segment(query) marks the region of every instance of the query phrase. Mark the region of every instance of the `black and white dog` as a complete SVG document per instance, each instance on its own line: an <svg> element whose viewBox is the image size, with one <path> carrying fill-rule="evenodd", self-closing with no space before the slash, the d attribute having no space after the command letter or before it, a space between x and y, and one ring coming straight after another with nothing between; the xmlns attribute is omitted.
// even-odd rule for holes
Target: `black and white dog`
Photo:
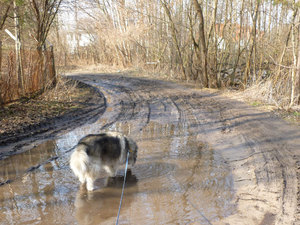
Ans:
<svg viewBox="0 0 300 225"><path fill-rule="evenodd" d="M116 176L117 171L120 166L126 163L127 157L127 153L129 152L128 164L132 166L136 163L137 153L138 148L136 143L131 139L125 136L120 133L114 132L106 132L108 133L92 134L88 135L81 139L78 143L74 151L71 156L70 161L70 166L74 173L79 179L82 184L86 184L87 191L92 191L94 188L94 181L99 177L101 169L103 169L111 176Z"/></svg>

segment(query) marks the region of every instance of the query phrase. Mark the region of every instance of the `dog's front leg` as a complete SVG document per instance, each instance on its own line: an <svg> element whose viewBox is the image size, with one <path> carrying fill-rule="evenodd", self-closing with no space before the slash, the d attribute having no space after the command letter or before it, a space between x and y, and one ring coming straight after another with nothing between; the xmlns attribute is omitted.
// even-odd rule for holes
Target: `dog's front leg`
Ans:
<svg viewBox="0 0 300 225"><path fill-rule="evenodd" d="M93 191L94 189L94 180L91 176L87 176L86 179L86 187L88 191Z"/></svg>
<svg viewBox="0 0 300 225"><path fill-rule="evenodd" d="M85 184L86 180L84 175L80 174L81 175L78 175L79 180L82 185Z"/></svg>
<svg viewBox="0 0 300 225"><path fill-rule="evenodd" d="M106 166L108 165L104 166L105 171L109 174L110 177L115 177L117 173L117 170L112 166Z"/></svg>

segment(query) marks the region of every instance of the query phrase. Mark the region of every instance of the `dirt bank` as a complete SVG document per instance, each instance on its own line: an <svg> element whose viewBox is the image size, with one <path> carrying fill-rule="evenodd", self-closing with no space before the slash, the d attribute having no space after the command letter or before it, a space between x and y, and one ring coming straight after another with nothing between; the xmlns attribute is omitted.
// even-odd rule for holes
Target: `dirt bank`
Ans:
<svg viewBox="0 0 300 225"><path fill-rule="evenodd" d="M0 159L5 156L17 153L21 148L25 144L31 143L35 140L53 137L57 133L64 130L71 129L90 121L94 121L105 111L106 103L103 94L97 89L84 83L66 78L64 78L63 84L63 88L58 88L61 90L51 90L32 99L24 99L12 103L0 109Z"/></svg>

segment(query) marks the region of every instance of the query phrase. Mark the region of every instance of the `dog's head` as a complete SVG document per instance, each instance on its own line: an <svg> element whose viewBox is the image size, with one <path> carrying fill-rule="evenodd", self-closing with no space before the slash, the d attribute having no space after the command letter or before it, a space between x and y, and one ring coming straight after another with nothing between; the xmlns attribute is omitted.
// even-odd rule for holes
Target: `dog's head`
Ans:
<svg viewBox="0 0 300 225"><path fill-rule="evenodd" d="M127 137L129 148L129 156L128 163L132 165L133 166L135 164L137 157L138 146L137 145L132 139L128 138Z"/></svg>

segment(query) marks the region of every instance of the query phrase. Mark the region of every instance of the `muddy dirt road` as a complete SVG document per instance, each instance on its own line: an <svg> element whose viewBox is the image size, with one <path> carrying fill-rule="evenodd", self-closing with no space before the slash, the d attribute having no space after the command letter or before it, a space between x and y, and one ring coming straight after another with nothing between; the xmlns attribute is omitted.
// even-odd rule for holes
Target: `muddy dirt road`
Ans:
<svg viewBox="0 0 300 225"><path fill-rule="evenodd" d="M68 161L72 148L81 137L90 133L95 133L105 130L121 131L137 141L139 148L137 164L128 175L119 224L210 224L285 225L300 224L300 195L299 190L300 168L300 129L268 114L257 110L245 104L210 93L181 85L168 82L126 77L119 75L86 74L73 76L77 79L99 88L106 98L107 108L97 121L58 135L56 139L46 140L39 144L31 144L32 148L24 153L12 156L0 161L0 224L115 224L120 198L124 170L120 170L117 177L109 180L108 185L104 185L105 174L96 182L97 190L92 193L87 193L79 188L79 183L68 167Z"/></svg>

